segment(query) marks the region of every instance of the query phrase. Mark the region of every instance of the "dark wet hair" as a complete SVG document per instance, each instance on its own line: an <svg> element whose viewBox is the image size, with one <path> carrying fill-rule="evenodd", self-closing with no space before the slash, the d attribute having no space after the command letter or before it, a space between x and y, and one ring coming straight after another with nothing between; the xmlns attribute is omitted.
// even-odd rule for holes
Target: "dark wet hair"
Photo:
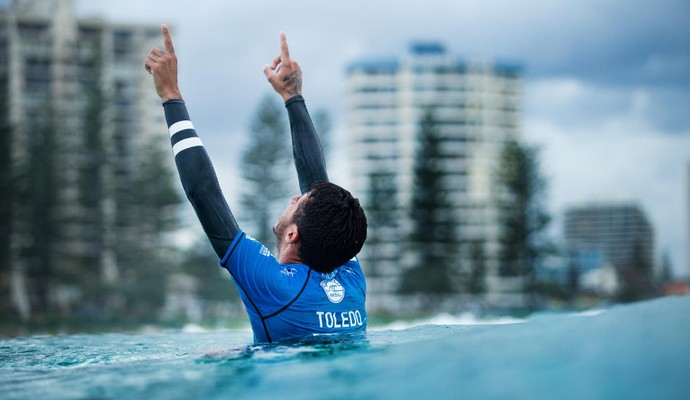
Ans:
<svg viewBox="0 0 690 400"><path fill-rule="evenodd" d="M352 259L361 250L367 235L367 222L365 214L358 201L351 193L339 186L329 182L317 181L311 188L307 199L295 214L293 220L299 231L301 239L299 255L303 262L318 272L328 273Z"/></svg>

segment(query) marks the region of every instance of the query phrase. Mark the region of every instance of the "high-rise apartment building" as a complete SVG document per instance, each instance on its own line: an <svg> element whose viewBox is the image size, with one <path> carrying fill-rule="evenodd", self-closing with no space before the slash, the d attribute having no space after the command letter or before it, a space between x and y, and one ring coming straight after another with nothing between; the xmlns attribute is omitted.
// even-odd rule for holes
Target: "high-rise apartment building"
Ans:
<svg viewBox="0 0 690 400"><path fill-rule="evenodd" d="M125 232L128 223L120 220L121 201L132 178L140 173L135 162L141 154L145 143L156 137L162 148L167 148L163 113L149 76L143 68L143 59L151 47L160 46L160 26L110 23L99 18L80 19L75 16L73 0L15 0L0 3L0 77L6 109L2 110L11 127L3 141L9 148L5 168L12 168L11 174L33 173L25 165L48 167L44 181L51 187L41 192L41 176L33 180L19 176L29 196L51 196L49 217L40 217L36 208L30 210L19 200L3 199L12 210L8 225L11 256L7 257L12 265L13 282L19 282L27 270L45 268L68 271L75 259L85 259L108 281L116 282L118 274L116 251L119 240L138 240ZM37 218L48 218L45 225L58 224L60 232L27 231L26 220L37 226ZM24 254L40 239L42 234L52 241L48 254ZM45 162L36 159L45 156Z"/></svg>
<svg viewBox="0 0 690 400"><path fill-rule="evenodd" d="M386 201L388 222L371 224L368 242L361 256L368 271L369 303L373 308L394 309L397 302L394 296L407 263L404 256L404 240L411 227L411 201L414 182L413 173L420 119L428 109L432 109L439 126L443 156L443 168L460 239L465 243L476 241L482 244L486 259L488 292L487 299L490 303L515 302L501 294L503 280L498 278L498 262L499 242L498 210L495 199L495 173L504 142L518 138L520 129L521 87L520 69L516 66L489 62L466 62L448 52L442 44L432 43L413 43L404 55L395 58L358 60L348 67L347 110L351 150L351 170L352 190L367 204L372 201L372 184L389 192L376 201ZM458 268L462 271L468 257L468 250L459 251Z"/></svg>
<svg viewBox="0 0 690 400"><path fill-rule="evenodd" d="M621 203L613 202L609 203L595 203L570 207L565 211L564 222L564 239L569 250L581 252L597 252L601 254L602 261L619 269L633 268L641 264L651 269L654 265L654 258L655 244L653 228L647 216L640 206L634 203L621 202Z"/></svg>
<svg viewBox="0 0 690 400"><path fill-rule="evenodd" d="M15 0L5 9L0 9L0 33L2 37L2 57L0 65L9 78L12 120L21 125L46 108L47 100L66 116L65 124L70 127L77 123L88 103L85 91L93 81L100 78L102 88L107 91L114 104L110 115L115 127L134 129L134 134L130 133L127 140L136 141L160 131L160 123L163 119L159 102L148 76L143 69L143 59L152 46L160 46L160 28L156 25L142 25L110 23L99 18L77 19L74 13L73 0ZM122 147L132 147L128 143Z"/></svg>

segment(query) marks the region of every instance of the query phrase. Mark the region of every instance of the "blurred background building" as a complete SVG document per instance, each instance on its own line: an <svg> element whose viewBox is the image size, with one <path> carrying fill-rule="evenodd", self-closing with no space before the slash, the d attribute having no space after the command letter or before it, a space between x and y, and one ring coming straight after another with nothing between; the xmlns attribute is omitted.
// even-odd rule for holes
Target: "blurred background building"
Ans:
<svg viewBox="0 0 690 400"><path fill-rule="evenodd" d="M0 11L0 75L3 84L4 118L11 127L3 141L8 150L2 167L10 193L3 193L4 203L10 210L3 221L8 243L3 248L3 276L11 275L12 297L23 315L54 304L66 311L74 299L83 295L84 290L78 288L79 264L102 280L113 285L123 283L124 271L120 264L134 253L123 242L138 240L153 248L157 243L142 230L143 218L132 224L133 217L124 213L124 203L135 201L133 182L143 174L141 160L147 157L144 149L150 143L159 143L160 149L167 149L161 104L142 65L144 56L160 39L160 26L112 24L101 19L76 19L72 0L17 0L4 3ZM30 281L43 278L44 283ZM84 284L94 286L94 281Z"/></svg>
<svg viewBox="0 0 690 400"><path fill-rule="evenodd" d="M468 243L479 239L486 257L487 300L491 303L514 303L515 298L507 298L503 280L498 278L499 230L499 211L494 200L495 174L504 142L517 139L520 131L521 83L519 67L501 63L465 61L450 53L439 42L411 43L405 55L392 58L366 58L351 63L347 70L347 126L351 147L350 157L352 188L368 205L371 201L385 202L388 213L388 223L370 223L370 237L361 256L368 276L368 303L373 310L395 310L401 303L395 295L403 272L409 265L405 257L405 240L410 231L414 210L409 210L413 189L413 174L420 122L425 112L432 109L439 128L444 171L458 233L461 242ZM372 184L377 180L387 180L388 196L372 199ZM457 264L459 269L468 254L463 251Z"/></svg>
<svg viewBox="0 0 690 400"><path fill-rule="evenodd" d="M654 295L656 290L654 286L662 273L656 260L654 229L644 211L636 202L595 202L587 204L569 207L564 214L564 237L566 250L571 256L569 263L563 270L568 270L569 265L576 269L578 280L586 286L594 284L595 290L610 297L617 296L622 300L634 300ZM585 255L595 255L595 263L582 261Z"/></svg>
<svg viewBox="0 0 690 400"><path fill-rule="evenodd" d="M597 252L601 254L602 262L609 263L619 268L629 268L637 263L642 263L649 266L654 265L654 231L645 212L636 203L617 202L604 203L603 202L571 207L565 211L564 222L564 236L567 246L571 250L581 252Z"/></svg>

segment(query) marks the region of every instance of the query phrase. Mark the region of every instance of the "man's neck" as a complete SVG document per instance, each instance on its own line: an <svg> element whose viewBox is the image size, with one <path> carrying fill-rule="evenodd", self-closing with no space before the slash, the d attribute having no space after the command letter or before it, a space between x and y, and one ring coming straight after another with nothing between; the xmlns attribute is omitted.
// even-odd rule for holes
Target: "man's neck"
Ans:
<svg viewBox="0 0 690 400"><path fill-rule="evenodd" d="M279 263L284 264L305 264L299 256L297 251L298 249L293 246L287 246L287 248L280 250L278 258Z"/></svg>

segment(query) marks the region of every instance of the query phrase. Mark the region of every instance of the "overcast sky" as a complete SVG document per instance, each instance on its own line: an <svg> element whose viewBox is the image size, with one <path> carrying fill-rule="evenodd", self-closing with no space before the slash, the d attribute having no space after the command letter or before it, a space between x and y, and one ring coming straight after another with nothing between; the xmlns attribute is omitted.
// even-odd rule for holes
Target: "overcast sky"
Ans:
<svg viewBox="0 0 690 400"><path fill-rule="evenodd" d="M265 0L256 2L216 1L110 0L98 1L75 0L79 16L98 16L111 20L170 25L180 63L180 85L198 131L208 148L231 206L238 204L234 188L240 176L236 169L249 122L260 97L271 91L261 71L278 52L278 33L285 30L293 57L300 62L304 75L304 94L310 109L326 108L334 120L335 143L345 143L344 84L346 64L366 56L398 56L411 40L439 40L453 53L466 59L487 59L517 63L523 67L524 88L523 138L541 147L542 169L549 181L549 207L555 218L554 233L561 234L561 215L565 206L596 200L631 200L640 203L655 227L658 254L668 253L677 275L687 276L688 166L690 159L690 4L687 0L623 1L584 0L515 2L507 0L459 1L455 0L395 1L283 1ZM337 153L329 166L335 181L346 185L347 154Z"/></svg>

